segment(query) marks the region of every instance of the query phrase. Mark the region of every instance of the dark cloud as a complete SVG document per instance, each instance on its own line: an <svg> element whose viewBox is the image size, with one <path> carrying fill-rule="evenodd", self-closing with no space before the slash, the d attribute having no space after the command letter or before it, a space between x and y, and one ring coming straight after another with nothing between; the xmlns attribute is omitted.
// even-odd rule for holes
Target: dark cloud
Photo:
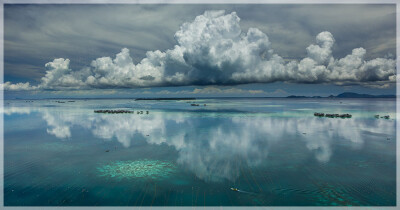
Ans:
<svg viewBox="0 0 400 210"><path fill-rule="evenodd" d="M146 80L150 80L150 81L155 79L156 78L150 75L146 75L148 76L144 76L139 79Z"/></svg>

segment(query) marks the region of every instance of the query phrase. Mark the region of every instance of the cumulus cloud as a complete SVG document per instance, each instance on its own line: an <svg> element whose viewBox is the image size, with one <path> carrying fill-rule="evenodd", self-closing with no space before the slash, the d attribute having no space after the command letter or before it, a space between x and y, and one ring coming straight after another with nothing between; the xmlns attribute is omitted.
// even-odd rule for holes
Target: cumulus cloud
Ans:
<svg viewBox="0 0 400 210"><path fill-rule="evenodd" d="M0 90L8 90L12 91L29 90L34 90L38 88L35 86L31 86L29 82L23 83L19 83L13 84L10 82L5 82L4 84L0 84Z"/></svg>
<svg viewBox="0 0 400 210"><path fill-rule="evenodd" d="M267 35L257 28L250 28L245 32L241 30L240 19L235 12L228 14L223 11L207 11L190 22L183 23L174 36L177 43L174 47L163 52L159 51L148 51L145 58L135 65L128 49L124 48L114 58L108 57L96 58L89 66L79 70L73 70L69 68L70 59L59 58L45 65L47 71L40 84L36 86L32 86L27 83L12 84L7 81L4 85L4 90L57 89L129 88L139 87L202 85L230 85L250 83L269 83L279 81L295 83L329 83L338 85L355 84L373 87L386 87L395 82L396 64L394 59L384 58L378 58L371 60L365 60L366 50L362 48L353 49L351 54L339 59L333 58L332 49L336 41L329 31L320 32L316 37L315 43L310 45L306 48L307 56L299 61L293 61L287 62L272 49Z"/></svg>

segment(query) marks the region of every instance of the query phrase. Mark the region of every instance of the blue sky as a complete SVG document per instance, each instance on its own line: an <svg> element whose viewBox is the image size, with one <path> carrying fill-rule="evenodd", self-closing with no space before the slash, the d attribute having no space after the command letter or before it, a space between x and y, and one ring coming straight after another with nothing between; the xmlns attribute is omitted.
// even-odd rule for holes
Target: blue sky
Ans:
<svg viewBox="0 0 400 210"><path fill-rule="evenodd" d="M4 85L6 98L79 97L125 97L230 96L255 96L319 95L326 96L347 91L374 94L395 94L396 5L230 5L43 5L17 5L7 4L4 10Z"/></svg>

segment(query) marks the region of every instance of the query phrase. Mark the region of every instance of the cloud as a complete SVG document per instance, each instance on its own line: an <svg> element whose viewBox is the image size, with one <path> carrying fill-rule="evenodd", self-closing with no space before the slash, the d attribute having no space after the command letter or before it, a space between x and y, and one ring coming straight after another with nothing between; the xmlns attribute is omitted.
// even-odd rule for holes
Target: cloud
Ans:
<svg viewBox="0 0 400 210"><path fill-rule="evenodd" d="M37 87L31 86L29 82L23 83L19 83L13 84L10 82L5 82L4 84L0 84L0 90L8 90L12 91L29 90L35 90L36 88Z"/></svg>
<svg viewBox="0 0 400 210"><path fill-rule="evenodd" d="M217 11L207 11L197 17L191 22L183 23L174 36L177 43L174 47L163 52L159 50L147 52L145 58L135 65L128 49L124 48L114 58L108 57L97 58L91 62L90 66L77 70L69 69L69 59L59 58L45 65L47 71L40 84L36 86L31 86L27 83L12 84L8 82L3 85L5 90L49 89L53 90L66 89L126 88L168 86L205 85L230 85L254 83L270 83L280 81L295 83L326 83L339 85L354 84L372 87L388 87L396 71L394 59L378 58L369 61L365 60L366 50L362 48L353 49L351 54L339 59L335 59L332 54L332 48L336 42L333 36L329 31L320 32L316 37L315 43L310 45L306 48L307 56L299 61L293 61L287 62L272 49L268 36L257 28L249 28L246 33L241 30L240 19L236 13L225 14L223 10Z"/></svg>
<svg viewBox="0 0 400 210"><path fill-rule="evenodd" d="M366 60L370 60L382 56L388 53L396 54L396 5L273 5L269 4L245 5L226 4L178 5L65 5L29 5L7 4L4 9L4 73L5 81L18 82L29 82L36 85L45 74L44 64L56 58L67 58L71 60L71 69L78 70L88 65L96 58L104 56L112 57L124 47L128 48L135 63L140 62L144 58L147 51L172 49L175 44L174 34L182 23L190 21L207 10L214 10L223 9L230 13L235 10L241 19L240 24L242 31L247 31L250 27L255 27L267 34L274 51L286 60L293 59L303 59L306 55L306 48L320 31L328 31L332 33L339 44L333 48L333 53L337 58L345 57L353 48L362 47L367 50Z"/></svg>

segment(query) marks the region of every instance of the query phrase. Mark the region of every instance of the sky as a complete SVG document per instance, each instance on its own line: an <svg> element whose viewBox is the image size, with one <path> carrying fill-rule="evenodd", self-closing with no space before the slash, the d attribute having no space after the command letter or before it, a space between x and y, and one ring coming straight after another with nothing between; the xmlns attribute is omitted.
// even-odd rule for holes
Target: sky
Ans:
<svg viewBox="0 0 400 210"><path fill-rule="evenodd" d="M270 4L255 5L235 4L148 5L132 4L125 5L95 4L56 4L5 4L4 9L4 88L6 98L116 97L232 97L236 96L257 97L282 97L290 95L325 96L348 92L375 94L395 94L396 68L396 4L381 5L343 4L330 5Z"/></svg>

